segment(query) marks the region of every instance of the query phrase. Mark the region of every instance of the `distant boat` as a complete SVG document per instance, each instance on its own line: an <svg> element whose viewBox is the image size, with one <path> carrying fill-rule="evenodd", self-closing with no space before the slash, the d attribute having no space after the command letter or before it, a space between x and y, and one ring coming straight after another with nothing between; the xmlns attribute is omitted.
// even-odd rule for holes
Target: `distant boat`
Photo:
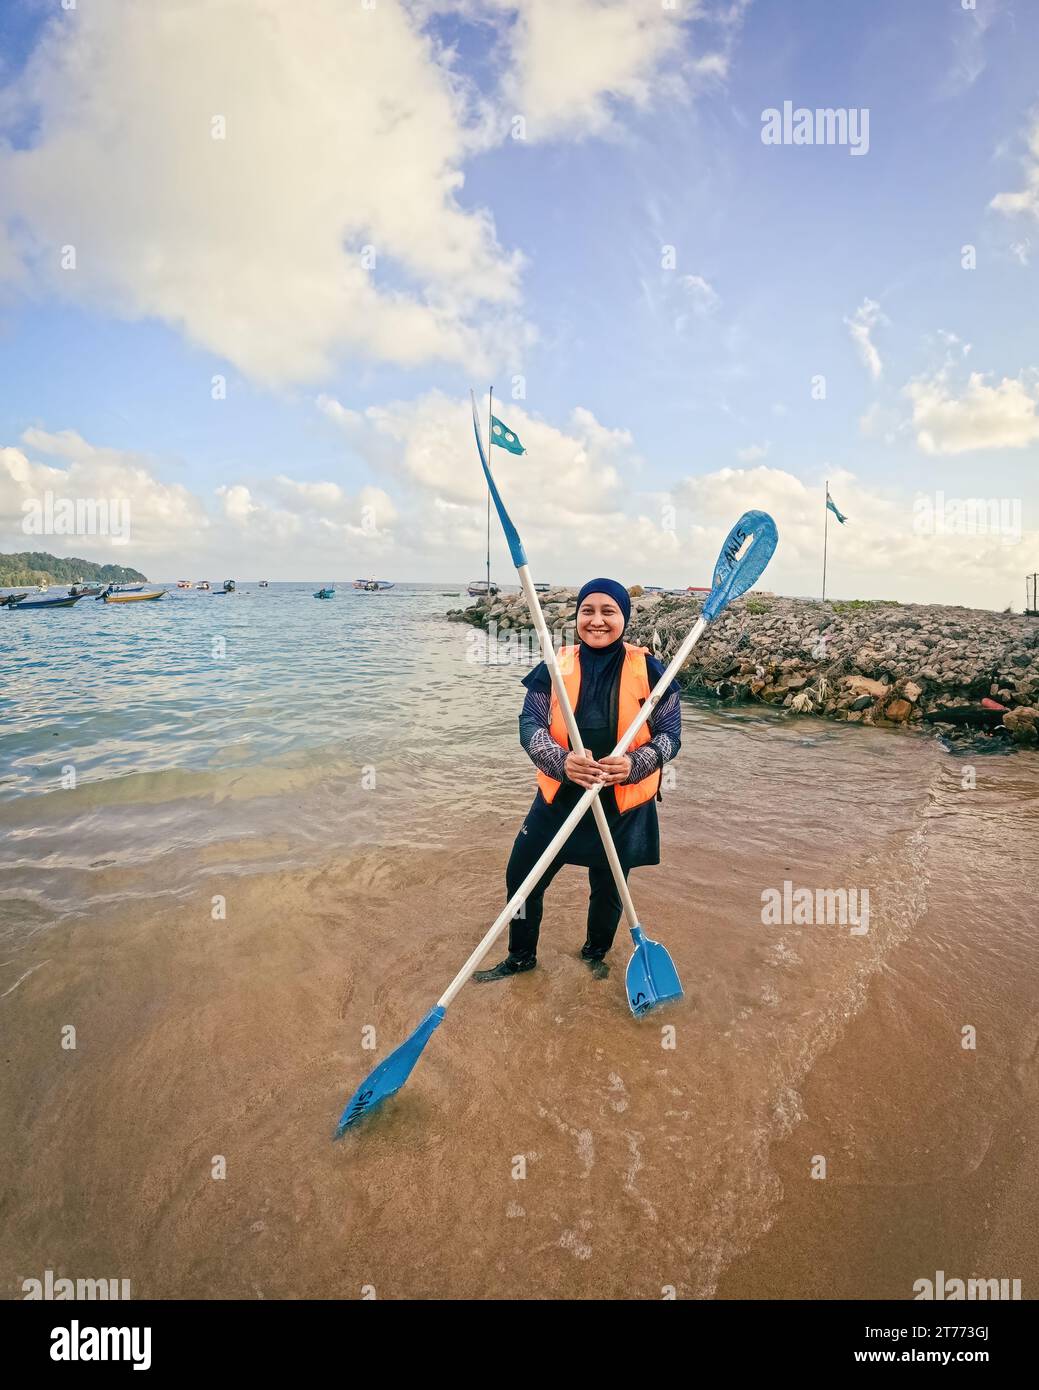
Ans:
<svg viewBox="0 0 1039 1390"><path fill-rule="evenodd" d="M335 588L323 588L315 592L313 596L318 599L331 599L335 593Z"/></svg>
<svg viewBox="0 0 1039 1390"><path fill-rule="evenodd" d="M102 592L102 585L83 585L75 584L68 589L69 596L76 597L94 597L98 595Z"/></svg>
<svg viewBox="0 0 1039 1390"><path fill-rule="evenodd" d="M643 594L663 594L664 590L662 586L655 586L643 585Z"/></svg>
<svg viewBox="0 0 1039 1390"><path fill-rule="evenodd" d="M182 579L177 581L176 586L179 589L191 590L193 586L192 582L187 580Z"/></svg>
<svg viewBox="0 0 1039 1390"><path fill-rule="evenodd" d="M28 597L28 591L24 591L20 593L16 593L0 596L0 606L7 606L12 607Z"/></svg>
<svg viewBox="0 0 1039 1390"><path fill-rule="evenodd" d="M19 602L11 605L11 612L20 612L32 609L53 608L72 608L81 596L59 595L44 597L26 597Z"/></svg>
<svg viewBox="0 0 1039 1390"><path fill-rule="evenodd" d="M163 588L148 592L107 592L102 596L105 603L128 603L140 601L150 601L161 599L166 592Z"/></svg>
<svg viewBox="0 0 1039 1390"><path fill-rule="evenodd" d="M488 586L486 581L471 581L467 587L467 592L471 597L488 596ZM491 596L498 594L500 591L500 586L492 580L489 591Z"/></svg>
<svg viewBox="0 0 1039 1390"><path fill-rule="evenodd" d="M262 588L266 588L269 587L269 581L261 580L258 586Z"/></svg>
<svg viewBox="0 0 1039 1390"><path fill-rule="evenodd" d="M203 580L198 582L196 586L197 590L206 592L211 591L211 584L207 581Z"/></svg>
<svg viewBox="0 0 1039 1390"><path fill-rule="evenodd" d="M549 592L552 586L546 582L536 582L533 586L536 593L545 593Z"/></svg>
<svg viewBox="0 0 1039 1390"><path fill-rule="evenodd" d="M353 583L354 589L372 592L388 590L394 588L394 582L368 578L366 579L356 579Z"/></svg>
<svg viewBox="0 0 1039 1390"><path fill-rule="evenodd" d="M232 579L224 580L223 587L223 592L228 593L236 592L236 582Z"/></svg>

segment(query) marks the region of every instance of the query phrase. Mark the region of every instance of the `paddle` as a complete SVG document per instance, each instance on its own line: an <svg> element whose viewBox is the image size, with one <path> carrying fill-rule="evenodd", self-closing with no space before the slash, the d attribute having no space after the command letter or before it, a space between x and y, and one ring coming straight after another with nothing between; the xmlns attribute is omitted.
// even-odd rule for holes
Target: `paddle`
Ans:
<svg viewBox="0 0 1039 1390"><path fill-rule="evenodd" d="M337 1138L405 1084L433 1031L444 1018L446 1009L531 892L600 791L601 785L586 790L560 829L439 1000L412 1035L371 1072L354 1093L343 1112L333 1138ZM717 617L729 603L747 591L761 575L773 553L778 539L774 521L766 512L748 511L736 522L724 543L715 566L711 591L696 622L611 755L621 756L662 698L710 621Z"/></svg>
<svg viewBox="0 0 1039 1390"><path fill-rule="evenodd" d="M678 974L670 955L662 944L647 938L639 921L611 834L601 798L596 796L591 807L635 948L627 966L625 980L629 1006L637 1017L656 1005L681 996L683 992ZM489 489L504 530L559 705L564 717L572 749L581 755L585 751L560 668L557 655L532 578L524 548L497 489L482 440L475 399L471 392L474 429L479 457Z"/></svg>

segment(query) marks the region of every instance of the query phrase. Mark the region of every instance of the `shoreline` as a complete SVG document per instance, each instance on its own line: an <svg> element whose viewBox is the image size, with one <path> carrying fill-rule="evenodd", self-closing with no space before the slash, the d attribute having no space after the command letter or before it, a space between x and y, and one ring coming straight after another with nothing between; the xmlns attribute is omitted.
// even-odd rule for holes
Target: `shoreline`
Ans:
<svg viewBox="0 0 1039 1390"><path fill-rule="evenodd" d="M1034 749L1039 743L1039 617L939 605L900 604L889 601L820 602L753 592L732 603L708 629L678 677L685 691L731 704L763 703L808 715L884 728L922 725L949 742ZM667 662L699 615L701 602L693 597L646 595L634 585L628 638ZM522 592L478 599L467 608L447 611L447 620L470 623L501 644L525 644L536 654L537 642ZM547 624L558 642L572 642L576 588L556 588L541 597Z"/></svg>

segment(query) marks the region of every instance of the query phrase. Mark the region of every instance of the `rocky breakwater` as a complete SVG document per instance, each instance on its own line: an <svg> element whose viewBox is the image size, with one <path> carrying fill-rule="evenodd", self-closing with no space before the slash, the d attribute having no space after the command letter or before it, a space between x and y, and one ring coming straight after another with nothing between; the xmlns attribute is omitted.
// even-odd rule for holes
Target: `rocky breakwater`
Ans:
<svg viewBox="0 0 1039 1390"><path fill-rule="evenodd" d="M735 602L708 628L679 676L688 691L731 702L756 701L781 706L796 715L815 715L874 726L925 724L952 742L983 739L1034 747L1039 743L1039 618L983 610L879 601L821 602L753 593ZM650 648L664 663L669 660L699 614L699 599L644 594L635 585L627 639ZM448 613L448 618L481 628L497 641L538 651L523 594L501 594ZM541 597L546 620L557 641L573 642L576 589L556 589Z"/></svg>

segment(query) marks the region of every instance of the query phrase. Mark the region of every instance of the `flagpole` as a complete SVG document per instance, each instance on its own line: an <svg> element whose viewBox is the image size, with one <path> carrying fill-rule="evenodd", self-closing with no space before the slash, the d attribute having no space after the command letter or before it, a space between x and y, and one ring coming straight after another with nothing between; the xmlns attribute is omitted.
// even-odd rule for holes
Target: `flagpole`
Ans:
<svg viewBox="0 0 1039 1390"><path fill-rule="evenodd" d="M491 500L490 489L488 486L487 511L487 546L486 569L488 605L491 598L490 575L490 510ZM488 460L490 463L493 441L492 427L493 413L493 385L489 390L488 425Z"/></svg>
<svg viewBox="0 0 1039 1390"><path fill-rule="evenodd" d="M828 482L827 478L825 485L824 516L824 550L823 567L822 590L822 602L825 603L828 529L829 501Z"/></svg>

